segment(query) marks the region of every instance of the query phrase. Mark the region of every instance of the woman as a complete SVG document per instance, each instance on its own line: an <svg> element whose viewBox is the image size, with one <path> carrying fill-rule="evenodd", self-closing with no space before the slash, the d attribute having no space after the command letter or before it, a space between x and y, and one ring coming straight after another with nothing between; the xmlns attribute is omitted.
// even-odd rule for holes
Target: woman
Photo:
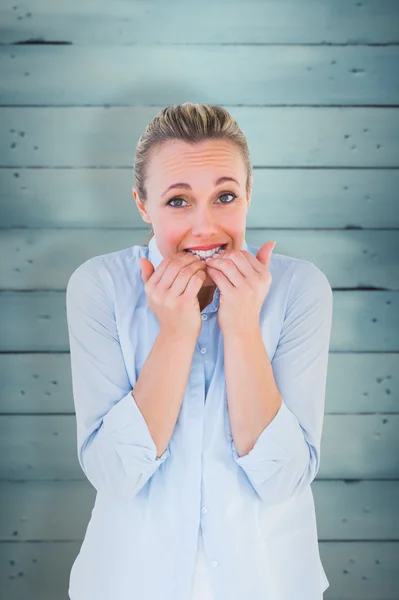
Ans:
<svg viewBox="0 0 399 600"><path fill-rule="evenodd" d="M136 149L134 199L143 220L154 227L149 246L135 246L89 259L74 271L67 285L67 311L79 463L98 493L86 534L70 575L69 598L79 600L320 600L329 584L319 557L315 509L310 485L318 472L332 312L332 290L326 277L312 262L272 253L273 241L259 248L245 243L245 227L252 187L252 171L246 139L231 115L219 106L188 103L166 107L149 123ZM201 247L219 247L217 254L192 250Z"/></svg>

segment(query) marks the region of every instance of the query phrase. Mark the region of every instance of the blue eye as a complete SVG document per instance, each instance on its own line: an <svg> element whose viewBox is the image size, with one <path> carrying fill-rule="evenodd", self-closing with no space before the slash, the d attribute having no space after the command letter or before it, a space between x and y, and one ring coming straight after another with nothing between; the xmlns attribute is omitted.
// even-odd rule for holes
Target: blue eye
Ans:
<svg viewBox="0 0 399 600"><path fill-rule="evenodd" d="M185 200L179 197L175 197L168 201L167 204L168 205L174 208L182 208L182 206L174 206L170 204L172 202L181 201L185 202ZM229 202L222 202L222 204L230 204L238 197L233 193L224 193L219 196L219 198L222 198L224 196L232 196L233 198L234 199Z"/></svg>

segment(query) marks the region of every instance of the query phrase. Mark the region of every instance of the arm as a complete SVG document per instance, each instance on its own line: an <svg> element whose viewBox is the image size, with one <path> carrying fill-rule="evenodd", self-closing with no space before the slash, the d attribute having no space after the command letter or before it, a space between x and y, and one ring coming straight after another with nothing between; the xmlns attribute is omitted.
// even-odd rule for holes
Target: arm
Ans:
<svg viewBox="0 0 399 600"><path fill-rule="evenodd" d="M261 433L273 419L281 406L282 399L275 382L271 365L267 355L260 328L258 323L255 329L242 334L231 331L223 334L225 363L226 385L230 423L236 452L240 457L249 453Z"/></svg>
<svg viewBox="0 0 399 600"><path fill-rule="evenodd" d="M75 270L68 282L66 296L67 318L69 336L73 393L77 426L77 445L79 462L83 471L96 490L130 498L136 495L169 455L168 443L178 416L189 372L196 341L183 335L178 338L160 330L133 390L126 369L118 335L111 293L106 293L103 281L97 270L103 266L92 261L88 261ZM101 274L104 278L110 275L104 268Z"/></svg>
<svg viewBox="0 0 399 600"><path fill-rule="evenodd" d="M159 334L148 357L141 370L140 375L132 393L139 408L145 419L158 450L157 457L163 455L168 445L177 421L189 376L197 338L189 332L170 332L161 329Z"/></svg>
<svg viewBox="0 0 399 600"><path fill-rule="evenodd" d="M229 411L233 435L231 446L234 459L245 471L249 480L263 502L267 504L275 504L286 501L298 494L314 480L320 465L320 447L323 421L329 346L332 318L332 291L325 274L314 265L310 263L295 268L291 284L291 294L277 348L270 365L266 352L260 348L259 337L255 334L251 340L244 337L225 340L225 364ZM242 456L238 455L235 438L240 449L247 453Z"/></svg>

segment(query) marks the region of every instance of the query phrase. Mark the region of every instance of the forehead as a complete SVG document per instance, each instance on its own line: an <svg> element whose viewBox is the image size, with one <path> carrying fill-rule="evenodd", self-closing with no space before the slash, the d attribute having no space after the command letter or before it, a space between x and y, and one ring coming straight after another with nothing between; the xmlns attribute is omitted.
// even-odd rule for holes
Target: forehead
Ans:
<svg viewBox="0 0 399 600"><path fill-rule="evenodd" d="M193 174L198 171L207 172L213 176L216 170L222 175L233 175L237 178L245 177L245 167L242 155L238 146L230 141L222 140L206 140L192 145L180 140L170 140L163 143L154 150L149 161L148 176L155 175L157 179L169 179L183 173L187 176L191 170Z"/></svg>

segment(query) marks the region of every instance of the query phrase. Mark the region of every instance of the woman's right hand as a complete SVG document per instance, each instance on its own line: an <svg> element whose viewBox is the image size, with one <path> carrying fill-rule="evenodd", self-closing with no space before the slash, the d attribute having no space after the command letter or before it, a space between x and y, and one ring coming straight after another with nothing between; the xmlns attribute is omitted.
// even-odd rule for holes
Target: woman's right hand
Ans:
<svg viewBox="0 0 399 600"><path fill-rule="evenodd" d="M197 296L206 277L206 264L196 255L182 251L174 260L164 258L156 269L148 259L140 257L141 275L143 281L148 304L158 320L160 328L172 331L193 332L199 335L202 325L199 301Z"/></svg>

